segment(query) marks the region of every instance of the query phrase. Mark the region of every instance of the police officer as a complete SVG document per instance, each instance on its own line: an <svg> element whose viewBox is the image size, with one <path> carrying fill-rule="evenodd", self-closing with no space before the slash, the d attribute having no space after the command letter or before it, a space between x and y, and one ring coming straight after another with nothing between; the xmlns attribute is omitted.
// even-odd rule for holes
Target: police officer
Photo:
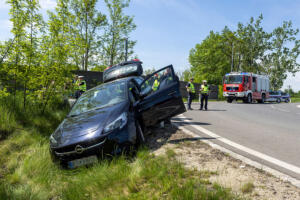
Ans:
<svg viewBox="0 0 300 200"><path fill-rule="evenodd" d="M158 88L160 84L159 79L158 81L159 77L158 74L155 74L154 78L156 79L154 81L152 87L153 92L157 91Z"/></svg>
<svg viewBox="0 0 300 200"><path fill-rule="evenodd" d="M209 86L207 85L207 81L205 80L203 80L203 84L201 85L200 92L201 95L200 96L201 105L199 110L203 110L203 102L205 99L205 110L207 110L208 99L209 93Z"/></svg>
<svg viewBox="0 0 300 200"><path fill-rule="evenodd" d="M75 97L76 97L77 100L81 95L82 94L86 91L87 87L86 86L86 81L82 78L85 76L80 76L77 78L79 78L75 83L75 88L77 89Z"/></svg>
<svg viewBox="0 0 300 200"><path fill-rule="evenodd" d="M190 81L186 86L188 94L188 110L193 110L191 107L191 105L192 101L195 96L195 87L193 83L194 79L195 78L191 78Z"/></svg>

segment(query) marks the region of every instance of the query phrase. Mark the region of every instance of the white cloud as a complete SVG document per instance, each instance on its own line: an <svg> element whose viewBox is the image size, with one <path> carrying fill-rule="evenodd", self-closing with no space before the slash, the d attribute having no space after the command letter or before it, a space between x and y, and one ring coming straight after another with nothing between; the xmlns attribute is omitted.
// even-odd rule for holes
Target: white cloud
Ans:
<svg viewBox="0 0 300 200"><path fill-rule="evenodd" d="M56 4L57 4L55 0L40 0L40 4L42 9L50 10L55 8Z"/></svg>

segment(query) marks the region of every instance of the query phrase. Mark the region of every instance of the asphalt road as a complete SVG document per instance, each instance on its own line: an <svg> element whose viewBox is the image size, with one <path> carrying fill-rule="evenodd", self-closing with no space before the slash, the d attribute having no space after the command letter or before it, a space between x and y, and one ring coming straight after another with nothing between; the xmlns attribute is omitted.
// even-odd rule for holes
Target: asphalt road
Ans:
<svg viewBox="0 0 300 200"><path fill-rule="evenodd" d="M177 118L172 121L179 123L200 136L204 139L208 139L228 149L286 174L300 180L300 173L298 173L300 168L300 104L294 103L268 104L244 104L239 102L230 104L223 102L209 102L208 111L199 111L199 104L193 104L192 107L195 110L184 113L185 119L190 120L189 122L183 122ZM197 125L233 142L263 154L279 160L294 166L299 169L293 170L290 168L264 160L263 158L246 152L240 149L217 140L196 129Z"/></svg>

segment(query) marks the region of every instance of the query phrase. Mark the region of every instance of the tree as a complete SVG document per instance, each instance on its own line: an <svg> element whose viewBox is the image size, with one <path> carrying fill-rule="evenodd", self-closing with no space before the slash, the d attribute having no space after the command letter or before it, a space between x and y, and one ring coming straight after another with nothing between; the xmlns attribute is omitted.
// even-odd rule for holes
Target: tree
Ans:
<svg viewBox="0 0 300 200"><path fill-rule="evenodd" d="M242 70L252 72L258 73L263 71L261 63L265 58L266 54L270 49L270 39L273 34L265 32L261 25L263 18L262 14L256 20L252 17L250 18L250 22L244 26L242 23L238 23L237 35L240 40L240 55L242 55Z"/></svg>
<svg viewBox="0 0 300 200"><path fill-rule="evenodd" d="M91 69L91 71L95 71L102 72L107 68L105 65L99 65L95 66L95 67Z"/></svg>
<svg viewBox="0 0 300 200"><path fill-rule="evenodd" d="M39 54L38 50L39 46L39 40L37 36L39 34L39 30L42 28L43 22L41 14L38 13L39 9L39 4L38 0L26 0L26 4L25 8L26 8L28 14L27 17L26 29L29 31L26 36L26 39L24 47L25 59L24 69L23 98L23 104L24 110L26 109L27 93L29 88L30 90L35 89L31 83L34 82L34 74L32 69L33 67L37 67L39 63Z"/></svg>
<svg viewBox="0 0 300 200"><path fill-rule="evenodd" d="M196 44L195 48L191 49L189 57L189 61L191 65L191 72L194 76L195 82L200 82L205 79L211 84L217 84L217 85L222 83L222 78L224 74L230 71L231 52L230 45L228 47L228 40L219 33L215 33L211 31L209 36L203 40L201 44Z"/></svg>
<svg viewBox="0 0 300 200"><path fill-rule="evenodd" d="M196 81L200 81L206 78L210 83L217 84L221 84L223 76L232 69L234 71L243 71L266 74L269 75L272 89L277 90L282 87L283 83L287 76L288 72L295 74L300 68L297 58L299 57L300 52L300 41L295 38L299 31L298 29L293 29L291 22L284 22L283 25L276 28L271 32L266 32L261 25L263 18L262 14L257 19L251 18L249 23L245 25L239 22L237 31L232 31L227 27L224 28L221 33L211 31L209 36L202 41L201 44L196 44L195 48L191 49L189 57L189 61L191 65L191 71L194 75Z"/></svg>
<svg viewBox="0 0 300 200"><path fill-rule="evenodd" d="M106 23L106 16L100 12L96 10L96 6L97 0L72 0L72 10L74 11L77 29L79 36L75 42L80 45L80 49L85 51L80 52L82 69L88 70L89 64L89 59L93 58L93 57L97 56L97 42L95 39L97 38L97 34L101 27L103 27ZM98 41L98 44L102 42Z"/></svg>
<svg viewBox="0 0 300 200"><path fill-rule="evenodd" d="M296 61L300 53L300 40L297 40L295 36L298 34L299 30L297 29L293 29L291 21L287 22L285 21L281 26L274 29L272 33L271 44L271 53L269 53L263 63L264 70L270 77L271 86L273 90L277 90L281 88L285 79L287 78L287 72L294 74L300 70L300 64Z"/></svg>
<svg viewBox="0 0 300 200"><path fill-rule="evenodd" d="M133 17L128 16L123 13L124 9L129 6L129 0L105 0L105 2L109 12L108 19L108 24L106 27L104 35L101 39L102 43L98 45L101 47L102 57L103 64L111 66L115 64L119 63L125 60L125 45L126 37L128 40L128 56L134 55L133 48L136 42L128 39L131 32L135 30L136 26L133 21Z"/></svg>

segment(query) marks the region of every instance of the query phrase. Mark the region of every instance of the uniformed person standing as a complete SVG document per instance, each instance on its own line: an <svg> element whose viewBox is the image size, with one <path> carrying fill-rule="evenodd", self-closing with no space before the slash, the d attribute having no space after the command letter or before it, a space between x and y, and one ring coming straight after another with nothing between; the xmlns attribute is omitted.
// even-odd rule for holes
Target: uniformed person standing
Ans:
<svg viewBox="0 0 300 200"><path fill-rule="evenodd" d="M207 81L205 80L203 80L203 84L201 85L200 92L201 96L200 94L200 99L201 103L200 108L199 110L203 110L203 104L204 102L202 101L205 101L205 105L204 106L205 110L209 109L207 107L208 102L209 90L209 86L207 85Z"/></svg>
<svg viewBox="0 0 300 200"><path fill-rule="evenodd" d="M157 90L160 85L159 79L159 75L157 74L156 73L154 77L155 79L152 86L152 90L153 92L157 91Z"/></svg>
<svg viewBox="0 0 300 200"><path fill-rule="evenodd" d="M195 95L195 87L193 83L194 79L195 78L191 78L190 81L186 86L188 94L188 110L193 110L191 107L192 100L194 99Z"/></svg>
<svg viewBox="0 0 300 200"><path fill-rule="evenodd" d="M86 82L83 78L83 76L79 76L78 78L80 78L76 81L75 85L76 89L77 89L75 97L76 97L77 100L84 92L85 92L87 88L86 86Z"/></svg>

